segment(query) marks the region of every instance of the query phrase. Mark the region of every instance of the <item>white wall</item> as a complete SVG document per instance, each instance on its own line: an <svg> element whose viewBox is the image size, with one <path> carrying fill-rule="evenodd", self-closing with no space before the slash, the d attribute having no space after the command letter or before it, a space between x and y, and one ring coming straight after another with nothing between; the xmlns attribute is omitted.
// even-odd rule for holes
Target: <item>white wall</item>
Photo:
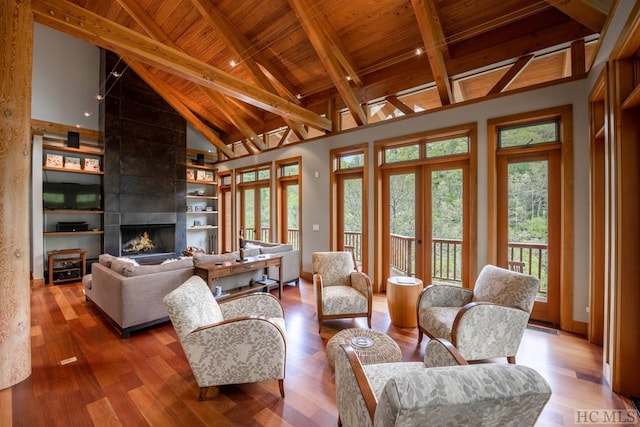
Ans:
<svg viewBox="0 0 640 427"><path fill-rule="evenodd" d="M98 130L98 102L96 98L99 88L99 78L100 50L96 46L36 23L34 27L32 90L32 118L73 126L80 125L85 128ZM84 117L85 112L91 113L91 117Z"/></svg>

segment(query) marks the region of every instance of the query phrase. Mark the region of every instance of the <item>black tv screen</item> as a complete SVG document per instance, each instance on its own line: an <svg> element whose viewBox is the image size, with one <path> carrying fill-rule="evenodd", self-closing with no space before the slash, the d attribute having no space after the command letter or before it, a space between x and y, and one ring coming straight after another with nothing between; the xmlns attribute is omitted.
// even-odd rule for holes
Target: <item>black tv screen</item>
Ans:
<svg viewBox="0 0 640 427"><path fill-rule="evenodd" d="M48 210L62 209L77 210L101 210L101 186L96 184L61 183L51 182L43 182L43 209Z"/></svg>

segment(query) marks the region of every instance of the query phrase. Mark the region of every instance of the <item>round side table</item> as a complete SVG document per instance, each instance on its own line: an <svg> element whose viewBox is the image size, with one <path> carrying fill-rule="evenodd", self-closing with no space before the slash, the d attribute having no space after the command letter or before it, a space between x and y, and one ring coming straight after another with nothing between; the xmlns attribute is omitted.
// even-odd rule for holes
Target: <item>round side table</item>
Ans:
<svg viewBox="0 0 640 427"><path fill-rule="evenodd" d="M417 299L423 288L423 283L419 278L396 276L387 279L387 302L391 323L397 326L404 327L417 327L417 316L416 309Z"/></svg>

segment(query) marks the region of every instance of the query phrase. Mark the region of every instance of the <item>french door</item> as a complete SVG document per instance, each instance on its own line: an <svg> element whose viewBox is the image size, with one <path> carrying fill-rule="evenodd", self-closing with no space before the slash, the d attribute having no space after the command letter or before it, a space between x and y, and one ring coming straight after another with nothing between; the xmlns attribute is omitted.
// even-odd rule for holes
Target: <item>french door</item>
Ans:
<svg viewBox="0 0 640 427"><path fill-rule="evenodd" d="M469 245L468 241L469 225L469 178L468 161L440 161L413 167L388 168L382 174L383 198L382 254L384 266L388 266L382 276L411 276L419 278L426 284L437 282L468 286Z"/></svg>
<svg viewBox="0 0 640 427"><path fill-rule="evenodd" d="M497 165L498 194L497 201L498 220L497 237L498 241L497 250L498 264L539 278L540 285L531 318L555 324L560 322L560 246L561 226L560 149L529 153L523 150L498 154Z"/></svg>

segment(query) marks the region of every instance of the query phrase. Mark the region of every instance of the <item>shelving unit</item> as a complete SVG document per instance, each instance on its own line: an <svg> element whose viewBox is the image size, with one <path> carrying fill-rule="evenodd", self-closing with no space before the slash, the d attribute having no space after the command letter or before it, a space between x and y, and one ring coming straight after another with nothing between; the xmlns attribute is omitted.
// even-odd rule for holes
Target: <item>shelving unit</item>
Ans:
<svg viewBox="0 0 640 427"><path fill-rule="evenodd" d="M76 248L77 249L56 250L48 252L48 284L59 284L67 282L76 281L80 280L86 273L86 251L82 249Z"/></svg>
<svg viewBox="0 0 640 427"><path fill-rule="evenodd" d="M41 206L42 220L42 251L47 255L44 276L52 284L64 282L64 278L56 281L55 276L63 277L68 274L66 281L79 280L77 275L81 273L80 278L86 273L86 259L96 259L103 250L103 221L104 213L102 204L104 171L103 166L104 146L84 137L77 148L68 146L66 135L61 138L57 132L73 131L73 127L49 133L40 133L37 137L41 145L41 152L36 155L41 158L42 197L38 198L34 197L34 204ZM51 253L59 256L67 250L82 258L82 268L61 272L55 256L52 263ZM69 205L70 189L75 186L82 189L74 199ZM83 193L87 188L91 188L91 193ZM77 166L71 168L71 162Z"/></svg>
<svg viewBox="0 0 640 427"><path fill-rule="evenodd" d="M208 253L218 253L218 204L216 174L216 169L209 166L203 165L189 164L187 167L187 193L186 197L187 213L187 245L202 248Z"/></svg>

